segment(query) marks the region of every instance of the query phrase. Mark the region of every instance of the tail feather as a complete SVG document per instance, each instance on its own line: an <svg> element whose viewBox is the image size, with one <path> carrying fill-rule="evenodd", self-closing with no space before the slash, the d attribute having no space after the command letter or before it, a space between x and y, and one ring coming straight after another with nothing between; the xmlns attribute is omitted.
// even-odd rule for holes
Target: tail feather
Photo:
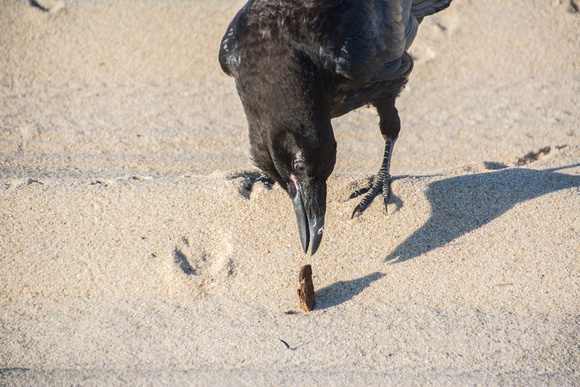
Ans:
<svg viewBox="0 0 580 387"><path fill-rule="evenodd" d="M418 19L438 12L448 7L452 0L413 0L412 4L411 13Z"/></svg>

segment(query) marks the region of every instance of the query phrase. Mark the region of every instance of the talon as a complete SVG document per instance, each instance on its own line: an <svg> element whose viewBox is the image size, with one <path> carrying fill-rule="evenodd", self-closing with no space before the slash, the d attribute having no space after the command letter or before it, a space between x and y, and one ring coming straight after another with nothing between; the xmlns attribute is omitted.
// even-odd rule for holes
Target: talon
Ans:
<svg viewBox="0 0 580 387"><path fill-rule="evenodd" d="M388 216L388 204L390 203L391 199L392 192L391 188L392 178L389 176L390 177L386 178L383 184L383 197L385 208L386 213Z"/></svg>
<svg viewBox="0 0 580 387"><path fill-rule="evenodd" d="M364 187L366 188L362 188L355 191L349 196L349 200L355 198L364 194L368 192L370 188L368 187Z"/></svg>
<svg viewBox="0 0 580 387"><path fill-rule="evenodd" d="M361 201L355 208L351 216L351 220L357 212L361 213L365 211L372 202L379 192L382 192L383 184L380 180L377 184L365 190L368 192L365 196Z"/></svg>
<svg viewBox="0 0 580 387"><path fill-rule="evenodd" d="M360 209L360 204L356 206L353 211L351 215L350 219L353 219L356 214Z"/></svg>

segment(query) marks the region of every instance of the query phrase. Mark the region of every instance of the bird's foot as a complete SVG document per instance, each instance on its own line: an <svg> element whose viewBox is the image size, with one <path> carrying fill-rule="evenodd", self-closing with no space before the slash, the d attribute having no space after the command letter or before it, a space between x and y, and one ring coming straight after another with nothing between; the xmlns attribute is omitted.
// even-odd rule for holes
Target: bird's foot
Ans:
<svg viewBox="0 0 580 387"><path fill-rule="evenodd" d="M365 195L359 204L354 209L351 215L351 220L357 214L362 214L368 207L379 193L382 192L385 209L388 215L388 208L387 206L391 199L391 188L392 178L388 174L384 176L375 176L370 186L357 190L350 195L349 199L355 198L362 195Z"/></svg>

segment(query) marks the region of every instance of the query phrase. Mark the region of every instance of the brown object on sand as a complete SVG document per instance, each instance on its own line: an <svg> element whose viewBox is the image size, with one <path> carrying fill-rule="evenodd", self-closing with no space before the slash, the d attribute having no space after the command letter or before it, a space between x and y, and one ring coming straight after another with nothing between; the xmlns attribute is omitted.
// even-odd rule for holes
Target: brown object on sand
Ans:
<svg viewBox="0 0 580 387"><path fill-rule="evenodd" d="M300 289L298 289L299 303L300 301L300 307L306 311L310 311L314 309L315 303L315 295L314 288L312 280L312 272L311 265L304 265L301 269L299 273L299 279Z"/></svg>

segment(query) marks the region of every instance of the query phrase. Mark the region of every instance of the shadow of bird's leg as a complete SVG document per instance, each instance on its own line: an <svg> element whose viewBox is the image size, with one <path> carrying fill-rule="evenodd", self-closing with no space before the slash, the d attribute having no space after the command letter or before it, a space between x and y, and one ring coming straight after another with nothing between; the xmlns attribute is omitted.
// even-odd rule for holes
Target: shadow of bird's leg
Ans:
<svg viewBox="0 0 580 387"><path fill-rule="evenodd" d="M374 177L370 187L355 191L350 197L353 198L365 194L362 200L354 209L351 216L352 219L358 213L362 214L368 207L379 193L382 192L386 212L388 213L387 206L391 198L391 188L392 178L389 171L394 144L398 136L400 129L400 120L393 99L392 103L386 104L376 104L380 119L380 128L385 140L385 145L382 163L378 173Z"/></svg>

